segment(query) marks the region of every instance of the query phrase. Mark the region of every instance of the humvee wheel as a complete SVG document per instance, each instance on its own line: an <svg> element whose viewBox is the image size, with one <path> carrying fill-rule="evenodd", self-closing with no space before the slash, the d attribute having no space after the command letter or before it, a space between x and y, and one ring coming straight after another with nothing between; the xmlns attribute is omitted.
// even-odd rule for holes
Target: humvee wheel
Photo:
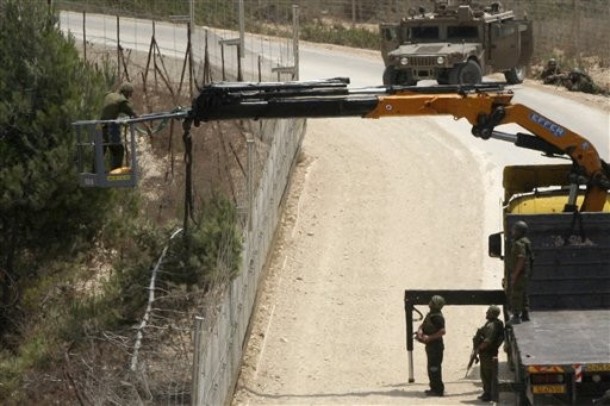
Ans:
<svg viewBox="0 0 610 406"><path fill-rule="evenodd" d="M397 70L392 66L388 66L385 70L383 76L383 84L387 86L394 85L409 86L413 86L417 84L417 81L412 79L410 74L403 70Z"/></svg>
<svg viewBox="0 0 610 406"><path fill-rule="evenodd" d="M383 75L383 84L387 86L396 84L397 74L396 70L393 66L389 66L385 68Z"/></svg>
<svg viewBox="0 0 610 406"><path fill-rule="evenodd" d="M450 73L448 69L444 69L438 73L436 79L438 84L443 85L451 84L450 83Z"/></svg>
<svg viewBox="0 0 610 406"><path fill-rule="evenodd" d="M472 60L470 60L465 63L459 65L452 69L449 75L449 84L477 84L481 83L482 79L482 74L481 69L478 63Z"/></svg>
<svg viewBox="0 0 610 406"><path fill-rule="evenodd" d="M525 77L525 68L522 66L518 66L504 72L505 78L507 83L510 84L518 84L522 83Z"/></svg>

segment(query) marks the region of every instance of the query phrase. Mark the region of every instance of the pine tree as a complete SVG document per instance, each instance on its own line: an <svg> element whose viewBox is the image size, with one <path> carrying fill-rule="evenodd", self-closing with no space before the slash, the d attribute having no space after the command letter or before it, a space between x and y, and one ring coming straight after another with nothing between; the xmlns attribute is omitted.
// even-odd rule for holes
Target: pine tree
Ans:
<svg viewBox="0 0 610 406"><path fill-rule="evenodd" d="M45 2L34 0L4 0L0 5L0 129L0 303L0 333L8 327L8 316L17 303L21 287L32 277L36 277L39 264L46 258L68 255L75 242L87 240L102 221L105 204L111 194L98 191L85 191L78 188L78 180L74 165L75 145L71 123L76 120L96 117L106 86L103 75L82 62L73 41L63 35L56 24L57 19Z"/></svg>

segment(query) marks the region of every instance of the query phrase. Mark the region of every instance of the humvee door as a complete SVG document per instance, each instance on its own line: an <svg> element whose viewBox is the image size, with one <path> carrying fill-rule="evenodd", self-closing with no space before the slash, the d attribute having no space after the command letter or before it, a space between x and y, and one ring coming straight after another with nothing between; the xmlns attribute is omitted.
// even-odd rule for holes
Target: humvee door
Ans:
<svg viewBox="0 0 610 406"><path fill-rule="evenodd" d="M489 39L490 43L489 50L489 62L496 71L508 70L513 68L526 62L522 56L522 31L528 31L528 25L522 21L514 20L506 21L489 23ZM524 46L524 48L529 48L529 46Z"/></svg>
<svg viewBox="0 0 610 406"><path fill-rule="evenodd" d="M381 51L384 62L387 67L389 63L388 53L397 48L401 44L400 31L400 26L397 24L380 24L379 29L380 29L381 43Z"/></svg>

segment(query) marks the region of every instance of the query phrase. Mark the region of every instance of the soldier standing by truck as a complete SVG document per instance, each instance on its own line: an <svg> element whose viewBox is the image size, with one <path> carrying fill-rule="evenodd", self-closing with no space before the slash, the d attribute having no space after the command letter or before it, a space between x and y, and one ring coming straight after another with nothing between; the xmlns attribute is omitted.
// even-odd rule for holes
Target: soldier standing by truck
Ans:
<svg viewBox="0 0 610 406"><path fill-rule="evenodd" d="M444 348L443 335L445 335L445 320L441 310L445 303L445 299L441 296L435 294L431 299L429 303L430 312L425 317L416 334L416 340L426 345L427 367L430 384L430 389L425 391L425 394L429 396L444 396L444 384L442 380L442 365Z"/></svg>
<svg viewBox="0 0 610 406"><path fill-rule="evenodd" d="M504 339L504 323L499 319L500 309L498 306L492 305L486 310L486 322L477 332L473 340L475 346L475 350L478 355L480 362L480 374L483 387L483 394L477 398L487 402L492 400L493 358L498 356L498 350Z"/></svg>
<svg viewBox="0 0 610 406"><path fill-rule="evenodd" d="M523 221L517 221L513 226L511 230L511 237L513 238L509 259L506 270L505 283L508 283L507 295L509 299L512 316L509 322L512 324L518 324L522 321L529 321L529 300L527 292L527 287L532 265L533 257L531 249L531 242L526 236L528 229L528 225Z"/></svg>

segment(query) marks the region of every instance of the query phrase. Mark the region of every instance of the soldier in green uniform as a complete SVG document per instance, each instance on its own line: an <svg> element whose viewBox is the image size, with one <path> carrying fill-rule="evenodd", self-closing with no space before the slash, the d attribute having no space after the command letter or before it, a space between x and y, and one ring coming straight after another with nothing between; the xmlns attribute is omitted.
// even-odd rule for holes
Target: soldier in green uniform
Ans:
<svg viewBox="0 0 610 406"><path fill-rule="evenodd" d="M486 316L486 323L477 331L475 338L476 350L478 354L480 362L480 374L483 386L483 394L477 398L487 402L492 400L492 394L493 358L498 356L498 350L504 339L504 323L499 319L500 309L498 306L492 305L487 309Z"/></svg>
<svg viewBox="0 0 610 406"><path fill-rule="evenodd" d="M112 120L116 119L122 114L132 117L137 117L130 100L134 90L131 83L126 82L120 85L118 92L110 92L105 96L102 110L100 120ZM111 170L122 167L125 148L122 143L121 138L120 127L115 124L102 125L102 129L104 144L104 155L109 148L111 155Z"/></svg>
<svg viewBox="0 0 610 406"><path fill-rule="evenodd" d="M563 74L560 69L557 63L556 59L552 58L547 62L546 68L542 71L540 76L544 84L560 84L567 79L567 75Z"/></svg>
<svg viewBox="0 0 610 406"><path fill-rule="evenodd" d="M513 226L511 230L512 241L509 259L506 269L505 282L508 282L507 291L507 296L509 300L512 314L512 318L508 321L512 324L518 324L522 321L529 321L529 299L527 294L528 280L531 274L532 259L531 242L526 236L528 231L528 225L523 221L517 221Z"/></svg>
<svg viewBox="0 0 610 406"><path fill-rule="evenodd" d="M438 295L434 295L429 302L430 311L425 317L416 334L416 339L420 342L426 344L427 367L430 384L430 389L425 391L426 395L431 396L444 396L444 384L442 380L442 365L444 348L443 337L446 333L445 328L445 320L441 310L445 303L444 297Z"/></svg>
<svg viewBox="0 0 610 406"><path fill-rule="evenodd" d="M575 67L568 75L567 81L565 81L565 85L568 90L573 91L578 91L586 93L595 94L601 93L601 89L596 85L591 77L580 69Z"/></svg>

